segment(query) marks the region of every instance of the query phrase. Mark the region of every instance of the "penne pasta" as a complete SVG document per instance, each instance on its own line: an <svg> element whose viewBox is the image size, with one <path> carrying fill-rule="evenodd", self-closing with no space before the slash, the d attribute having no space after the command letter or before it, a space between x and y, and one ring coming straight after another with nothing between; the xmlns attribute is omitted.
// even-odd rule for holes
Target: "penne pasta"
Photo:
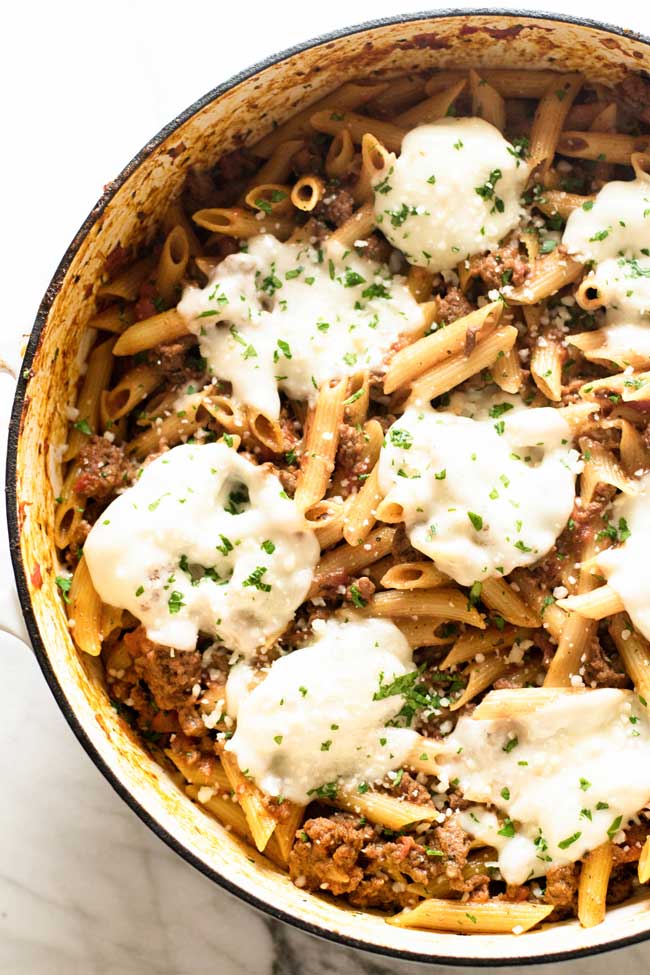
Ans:
<svg viewBox="0 0 650 975"><path fill-rule="evenodd" d="M485 621L476 608L469 604L466 596L460 590L452 588L437 588L430 590L419 589L407 591L396 590L377 593L368 600L367 604L360 612L366 616L397 618L415 616L425 616L448 620L456 620L481 629L486 627Z"/></svg>
<svg viewBox="0 0 650 975"><path fill-rule="evenodd" d="M645 152L650 144L650 137L586 131L562 131L557 143L557 151L565 156L630 166L632 153Z"/></svg>
<svg viewBox="0 0 650 975"><path fill-rule="evenodd" d="M101 632L102 606L101 601L93 586L85 559L82 556L75 570L69 592L68 615L68 624L73 636L75 643L83 652L93 656L100 656L102 640Z"/></svg>
<svg viewBox="0 0 650 975"><path fill-rule="evenodd" d="M552 905L533 903L504 901L488 903L465 901L454 901L432 898L423 901L414 908L405 910L386 920L392 925L408 928L422 928L468 934L473 933L501 933L520 934L527 931L547 918L553 909Z"/></svg>
<svg viewBox="0 0 650 975"><path fill-rule="evenodd" d="M558 143L566 118L583 83L582 76L575 74L567 74L554 77L540 100L534 117L530 136L529 163L532 169L539 167L542 174L546 174L550 166L555 151L562 151Z"/></svg>
<svg viewBox="0 0 650 975"><path fill-rule="evenodd" d="M315 406L307 420L307 428L304 451L294 500L303 510L320 500L325 494L334 466L334 459L337 450L340 427L343 416L343 406L347 393L347 380L338 380L321 386Z"/></svg>
<svg viewBox="0 0 650 975"><path fill-rule="evenodd" d="M601 845L587 854L582 865L578 893L578 918L582 927L589 928L601 923L605 917L607 890L613 864L613 848L610 842Z"/></svg>
<svg viewBox="0 0 650 975"><path fill-rule="evenodd" d="M113 351L114 355L119 356L135 355L140 352L146 351L160 344L171 341L187 334L189 330L185 319L175 309L171 309L133 324L122 333L115 344Z"/></svg>
<svg viewBox="0 0 650 975"><path fill-rule="evenodd" d="M245 815L247 824L254 841L255 845L260 852L264 851L277 825L277 820L268 812L261 792L240 770L235 757L232 753L224 751L222 755L222 765L231 788Z"/></svg>

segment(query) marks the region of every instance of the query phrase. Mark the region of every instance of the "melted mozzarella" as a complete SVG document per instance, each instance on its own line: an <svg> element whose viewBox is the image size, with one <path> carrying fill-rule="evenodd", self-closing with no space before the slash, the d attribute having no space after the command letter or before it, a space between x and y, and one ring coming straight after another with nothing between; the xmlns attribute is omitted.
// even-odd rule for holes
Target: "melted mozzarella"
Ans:
<svg viewBox="0 0 650 975"><path fill-rule="evenodd" d="M650 718L633 693L607 688L567 696L517 719L484 721L462 716L452 734L444 741L441 769L442 784L457 778L463 795L472 802L493 804L507 819L498 824L495 814L478 806L462 813L462 827L481 841L498 849L500 870L507 883L519 884L554 867L574 862L610 838L615 838L650 799Z"/></svg>
<svg viewBox="0 0 650 975"><path fill-rule="evenodd" d="M605 333L610 352L620 349L623 356L626 349L650 356L650 229L650 182L638 179L630 182L615 181L605 184L590 209L577 208L569 217L563 237L563 244L581 260L595 263L593 282L606 309Z"/></svg>
<svg viewBox="0 0 650 975"><path fill-rule="evenodd" d="M265 679L249 693L246 689L251 670L240 664L232 670L227 686L228 711L237 719L236 732L226 747L235 753L240 767L248 770L259 786L269 795L281 795L304 805L311 792L327 784L348 788L381 780L386 773L403 765L418 736L406 728L385 727L401 709L404 700L399 693L374 701L374 695L384 686L414 669L411 647L396 626L389 621L370 619L361 622L317 621L313 624L316 637L312 644L274 661Z"/></svg>
<svg viewBox="0 0 650 975"><path fill-rule="evenodd" d="M232 383L235 399L276 419L280 411L279 389L293 399L313 401L318 387L328 379L382 366L387 351L401 334L411 332L422 325L422 311L400 276L392 276L386 267L360 258L352 251L334 260L324 257L323 252L305 244L282 243L268 234L250 239L247 252L229 256L216 267L206 288L187 287L178 308L200 340L201 351L213 374Z"/></svg>
<svg viewBox="0 0 650 975"><path fill-rule="evenodd" d="M198 632L207 634L236 652L249 656L284 628L307 593L319 553L318 543L293 502L287 498L277 477L243 458L225 444L182 445L157 458L144 469L138 482L113 501L94 525L85 544L84 553L95 588L104 602L128 610L145 625L150 640L182 650L195 648Z"/></svg>
<svg viewBox="0 0 650 975"><path fill-rule="evenodd" d="M434 123L418 126L405 136L399 158L393 156L388 168L374 184L375 223L393 244L403 252L411 264L428 267L434 271L450 272L461 261L475 254L494 250L505 236L518 225L522 214L520 198L528 177L528 167L495 127L480 118L444 118Z"/></svg>
<svg viewBox="0 0 650 975"><path fill-rule="evenodd" d="M650 474L647 474L638 481L638 493L631 495L619 495L612 506L611 521L621 534L628 535L622 545L602 551L597 558L599 568L605 576L609 585L619 594L634 625L646 638L650 639L650 581L647 570L647 558L650 545Z"/></svg>
<svg viewBox="0 0 650 975"><path fill-rule="evenodd" d="M412 546L433 559L441 570L463 585L495 575L507 575L514 567L536 563L551 548L569 518L574 500L574 485L579 455L570 448L571 433L566 422L554 408L525 409L518 398L502 394L491 406L486 403L474 405L471 417L425 407L410 407L389 430L380 456L379 481L386 500L403 507L403 518Z"/></svg>

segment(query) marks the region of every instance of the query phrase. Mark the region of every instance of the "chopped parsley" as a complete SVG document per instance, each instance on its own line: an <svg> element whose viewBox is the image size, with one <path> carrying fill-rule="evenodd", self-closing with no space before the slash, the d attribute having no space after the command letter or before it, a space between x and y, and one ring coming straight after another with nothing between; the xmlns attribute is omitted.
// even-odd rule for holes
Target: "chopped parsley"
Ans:
<svg viewBox="0 0 650 975"><path fill-rule="evenodd" d="M255 569L242 584L243 587L251 587L263 592L270 592L272 588L271 585L262 581L263 577L267 571L267 566L257 566Z"/></svg>

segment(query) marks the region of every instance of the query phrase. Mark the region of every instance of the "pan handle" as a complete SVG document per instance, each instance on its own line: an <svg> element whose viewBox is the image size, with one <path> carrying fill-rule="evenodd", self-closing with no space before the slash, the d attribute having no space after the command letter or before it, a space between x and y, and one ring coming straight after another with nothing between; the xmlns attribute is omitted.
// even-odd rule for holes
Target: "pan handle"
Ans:
<svg viewBox="0 0 650 975"><path fill-rule="evenodd" d="M14 637L31 649L14 581L12 561L10 556L5 504L0 504L0 638L5 634ZM20 360L18 354L11 354L14 350L7 351L0 347L0 468L3 478L6 467L6 459L8 430L15 389L16 370Z"/></svg>

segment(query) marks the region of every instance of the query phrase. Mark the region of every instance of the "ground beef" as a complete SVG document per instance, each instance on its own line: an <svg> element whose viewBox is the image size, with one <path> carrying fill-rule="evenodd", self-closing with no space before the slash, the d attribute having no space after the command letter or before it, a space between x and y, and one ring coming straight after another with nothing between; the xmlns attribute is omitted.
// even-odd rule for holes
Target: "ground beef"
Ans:
<svg viewBox="0 0 650 975"><path fill-rule="evenodd" d="M393 249L384 236L378 233L372 233L367 239L366 246L359 251L366 258L370 260L382 263L388 263L390 257Z"/></svg>
<svg viewBox="0 0 650 975"><path fill-rule="evenodd" d="M608 884L606 900L607 904L616 904L628 899L632 895L637 877L637 871L635 867L625 864L620 867L613 870Z"/></svg>
<svg viewBox="0 0 650 975"><path fill-rule="evenodd" d="M630 682L622 667L614 644L607 632L603 630L602 634L594 635L587 648L583 679L587 686L597 686L621 688L629 686ZM619 664L619 670L613 666L614 661Z"/></svg>
<svg viewBox="0 0 650 975"><path fill-rule="evenodd" d="M137 300L134 307L134 313L136 321L146 319L154 316L164 309L164 305L158 293L155 280L153 279L145 279L140 286Z"/></svg>
<svg viewBox="0 0 650 975"><path fill-rule="evenodd" d="M374 593L376 588L375 585L370 578L363 576L352 581L346 589L344 600L358 607L360 600L365 604L371 597Z"/></svg>
<svg viewBox="0 0 650 975"><path fill-rule="evenodd" d="M92 527L90 522L82 518L74 529L69 541L67 551L66 549L67 559L73 567L79 562L86 539Z"/></svg>
<svg viewBox="0 0 650 975"><path fill-rule="evenodd" d="M190 738L198 738L203 737L208 734L208 729L202 719L200 712L194 707L178 708L178 722L183 733Z"/></svg>
<svg viewBox="0 0 650 975"><path fill-rule="evenodd" d="M518 287L523 283L529 271L529 264L519 255L519 242L515 237L505 242L494 252L478 256L471 259L471 269L484 283L489 289L499 289L507 285Z"/></svg>
<svg viewBox="0 0 650 975"><path fill-rule="evenodd" d="M431 804L431 795L426 786L419 783L415 777L404 771L388 788L392 795L404 800L415 804L426 805Z"/></svg>
<svg viewBox="0 0 650 975"><path fill-rule="evenodd" d="M575 913L577 905L577 897L579 877L579 868L574 864L549 868L546 878L546 887L544 895L545 902L552 905L564 913Z"/></svg>
<svg viewBox="0 0 650 975"><path fill-rule="evenodd" d="M632 823L625 831L625 839L622 844L614 845L613 850L613 863L614 867L627 863L636 863L639 859L643 845L647 837L650 833L650 824L645 820L639 824Z"/></svg>
<svg viewBox="0 0 650 975"><path fill-rule="evenodd" d="M363 430L357 430L354 426L344 423L340 425L339 436L339 442L336 460L337 469L342 472L341 485L341 492L344 497L359 489L372 467L368 452L368 444Z"/></svg>
<svg viewBox="0 0 650 975"><path fill-rule="evenodd" d="M169 648L155 644L147 638L143 626L138 628L125 636L127 648L135 658L134 664L136 673L143 679L148 686L158 707L162 710L181 708L189 704L188 694L201 677L201 655L196 651L174 651Z"/></svg>
<svg viewBox="0 0 650 975"><path fill-rule="evenodd" d="M170 747L173 752L183 757L184 761L191 767L191 776L190 780L196 784L206 784L214 781L220 770L220 762L213 752L210 738L200 740L190 738L183 733L175 733L170 740Z"/></svg>
<svg viewBox="0 0 650 975"><path fill-rule="evenodd" d="M391 553L393 560L400 563L407 562L416 562L424 560L422 554L413 547L410 542L403 524L399 524L397 528L392 542Z"/></svg>
<svg viewBox="0 0 650 975"><path fill-rule="evenodd" d="M412 836L404 835L393 841L377 841L363 846L362 854L364 877L349 898L351 904L364 908L370 907L387 909L412 906L421 899L421 892L412 888L413 883L426 890L441 872L440 863L428 856L425 849Z"/></svg>
<svg viewBox="0 0 650 975"><path fill-rule="evenodd" d="M217 185L234 183L253 175L259 167L259 160L248 150L244 148L237 148L223 155L216 164L212 172L212 179Z"/></svg>
<svg viewBox="0 0 650 975"><path fill-rule="evenodd" d="M650 79L638 74L629 73L614 89L616 97L625 108L641 123L650 125Z"/></svg>
<svg viewBox="0 0 650 975"><path fill-rule="evenodd" d="M196 337L187 335L168 343L160 344L150 352L149 359L152 364L159 367L164 376L176 383L181 384L197 378L203 374L199 359L188 354L196 350Z"/></svg>
<svg viewBox="0 0 650 975"><path fill-rule="evenodd" d="M305 174L321 174L323 169L323 149L318 137L312 139L308 142L292 156L291 161L294 173L299 177Z"/></svg>
<svg viewBox="0 0 650 975"><path fill-rule="evenodd" d="M113 494L117 489L128 485L132 477L133 467L131 463L125 456L123 449L103 437L92 435L82 447L77 459L79 472L73 486L74 492L86 498L104 499Z"/></svg>
<svg viewBox="0 0 650 975"><path fill-rule="evenodd" d="M355 203L353 195L345 188L329 184L326 188L324 195L314 211L316 217L338 227L347 221L355 211Z"/></svg>
<svg viewBox="0 0 650 975"><path fill-rule="evenodd" d="M320 817L308 820L298 832L289 859L289 872L292 880L308 890L327 890L335 895L350 893L357 888L363 877L363 871L358 862L362 847L376 837L374 829L367 825L361 825L358 817L343 813L336 813L329 817Z"/></svg>
<svg viewBox="0 0 650 975"><path fill-rule="evenodd" d="M216 187L211 174L196 167L190 167L187 173L184 188L184 204L189 214L204 208L208 208L216 205L215 200Z"/></svg>
<svg viewBox="0 0 650 975"><path fill-rule="evenodd" d="M456 320L465 316L475 309L459 288L454 287L450 287L444 297L438 299L438 306L436 319L439 324L448 324Z"/></svg>
<svg viewBox="0 0 650 975"><path fill-rule="evenodd" d="M463 872L471 845L471 837L462 828L456 817L452 816L443 824L434 829L435 846L445 854L444 868L451 887L456 890L462 890L465 883Z"/></svg>

